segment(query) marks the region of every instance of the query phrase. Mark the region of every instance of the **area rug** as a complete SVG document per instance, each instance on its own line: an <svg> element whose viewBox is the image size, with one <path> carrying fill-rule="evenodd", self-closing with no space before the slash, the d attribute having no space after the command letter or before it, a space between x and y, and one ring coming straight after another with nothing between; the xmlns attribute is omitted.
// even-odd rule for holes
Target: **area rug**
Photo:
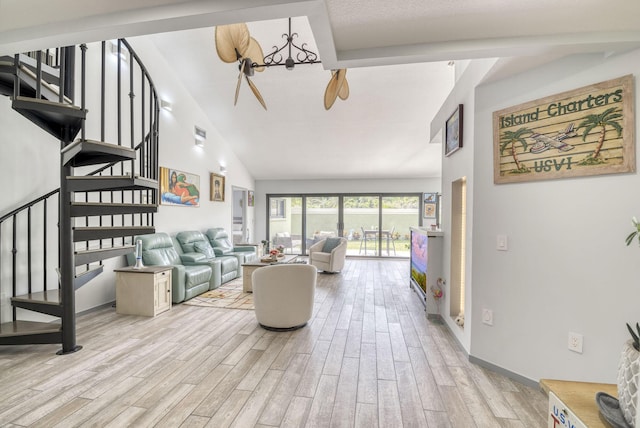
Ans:
<svg viewBox="0 0 640 428"><path fill-rule="evenodd" d="M197 306L222 308L254 310L253 293L246 293L242 291L242 279L236 279L222 285L217 289L208 291L200 295L186 301L182 304Z"/></svg>

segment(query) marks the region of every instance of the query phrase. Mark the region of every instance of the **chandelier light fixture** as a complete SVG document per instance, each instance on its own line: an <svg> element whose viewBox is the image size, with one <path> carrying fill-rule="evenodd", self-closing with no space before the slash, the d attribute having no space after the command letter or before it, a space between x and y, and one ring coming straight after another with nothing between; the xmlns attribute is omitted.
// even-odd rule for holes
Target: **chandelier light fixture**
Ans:
<svg viewBox="0 0 640 428"><path fill-rule="evenodd" d="M217 54L222 61L228 63L238 62L239 74L236 86L234 106L237 102L243 76L255 96L266 111L266 103L255 85L248 77L254 76L254 71L261 72L271 66L283 66L288 70L293 70L296 65L321 63L318 54L308 49L306 43L297 44L293 41L299 37L298 33L292 32L291 18L288 18L288 32L281 35L286 41L281 47L273 46L272 51L265 56L259 44L250 34L246 24L242 23L217 26L215 30L215 41ZM346 69L331 70L332 75L324 95L324 109L329 110L338 97L345 101L349 95L349 88L346 79Z"/></svg>
<svg viewBox="0 0 640 428"><path fill-rule="evenodd" d="M286 41L281 47L273 46L273 51L263 58L263 64L252 63L252 67L259 67L284 66L288 70L293 70L295 65L306 64L312 64L321 63L316 53L306 48L308 43L302 43L299 47L294 41L295 38L299 37L298 33L292 33L292 29L291 18L288 18L288 33L283 33L282 36ZM286 59L283 57L282 53L286 48L288 55ZM292 52L295 52L295 61L292 55Z"/></svg>

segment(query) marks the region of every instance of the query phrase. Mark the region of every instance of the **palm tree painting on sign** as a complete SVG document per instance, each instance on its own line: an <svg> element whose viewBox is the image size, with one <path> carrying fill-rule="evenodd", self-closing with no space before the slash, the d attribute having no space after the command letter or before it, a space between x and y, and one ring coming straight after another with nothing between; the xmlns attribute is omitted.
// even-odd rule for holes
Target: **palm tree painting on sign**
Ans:
<svg viewBox="0 0 640 428"><path fill-rule="evenodd" d="M502 156L507 148L508 148L516 167L509 173L516 174L529 173L530 169L519 161L516 149L518 145L522 146L523 151L526 152L528 145L525 136L533 133L530 129L522 127L516 131L505 131L501 137L500 152Z"/></svg>
<svg viewBox="0 0 640 428"><path fill-rule="evenodd" d="M589 114L578 127L578 129L585 128L582 137L583 141L587 141L587 137L593 129L599 127L600 129L598 136L597 145L593 153L589 155L578 164L581 165L594 165L606 163L606 160L600 156L607 131L607 127L610 127L617 131L617 136L620 137L623 129L619 122L622 117L621 110L614 107L606 110L599 114Z"/></svg>

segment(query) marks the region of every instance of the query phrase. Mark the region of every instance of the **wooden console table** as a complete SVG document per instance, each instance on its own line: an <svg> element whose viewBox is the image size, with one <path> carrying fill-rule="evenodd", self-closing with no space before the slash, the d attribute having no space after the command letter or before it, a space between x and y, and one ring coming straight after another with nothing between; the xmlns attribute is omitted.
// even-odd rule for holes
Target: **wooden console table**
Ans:
<svg viewBox="0 0 640 428"><path fill-rule="evenodd" d="M562 412L571 422L576 428L583 427L595 428L600 427L609 428L610 424L601 416L598 406L595 400L596 393L601 391L617 397L617 386L614 384L608 384L542 379L540 382L540 386L543 391L549 395L549 410L548 415L549 427L559 427L568 426L554 421L554 413Z"/></svg>
<svg viewBox="0 0 640 428"><path fill-rule="evenodd" d="M275 264L290 263L295 262L298 256L296 255L285 255L281 258L274 262L268 263L259 261L242 264L243 272L243 292L247 293L252 291L252 275L255 270L259 268Z"/></svg>

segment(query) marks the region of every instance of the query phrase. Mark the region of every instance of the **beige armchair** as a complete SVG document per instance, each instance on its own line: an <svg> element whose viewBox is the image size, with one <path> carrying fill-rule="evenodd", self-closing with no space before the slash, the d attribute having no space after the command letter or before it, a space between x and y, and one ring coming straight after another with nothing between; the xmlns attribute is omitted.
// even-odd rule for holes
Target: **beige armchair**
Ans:
<svg viewBox="0 0 640 428"><path fill-rule="evenodd" d="M259 324L267 330L280 331L294 330L303 327L312 316L317 276L317 271L315 267L307 264L287 263L267 266L257 269L252 273L253 294L256 318Z"/></svg>
<svg viewBox="0 0 640 428"><path fill-rule="evenodd" d="M316 266L320 270L333 273L341 271L343 269L345 261L347 249L347 239L343 237L338 238L326 238L312 245L309 249L309 264Z"/></svg>

